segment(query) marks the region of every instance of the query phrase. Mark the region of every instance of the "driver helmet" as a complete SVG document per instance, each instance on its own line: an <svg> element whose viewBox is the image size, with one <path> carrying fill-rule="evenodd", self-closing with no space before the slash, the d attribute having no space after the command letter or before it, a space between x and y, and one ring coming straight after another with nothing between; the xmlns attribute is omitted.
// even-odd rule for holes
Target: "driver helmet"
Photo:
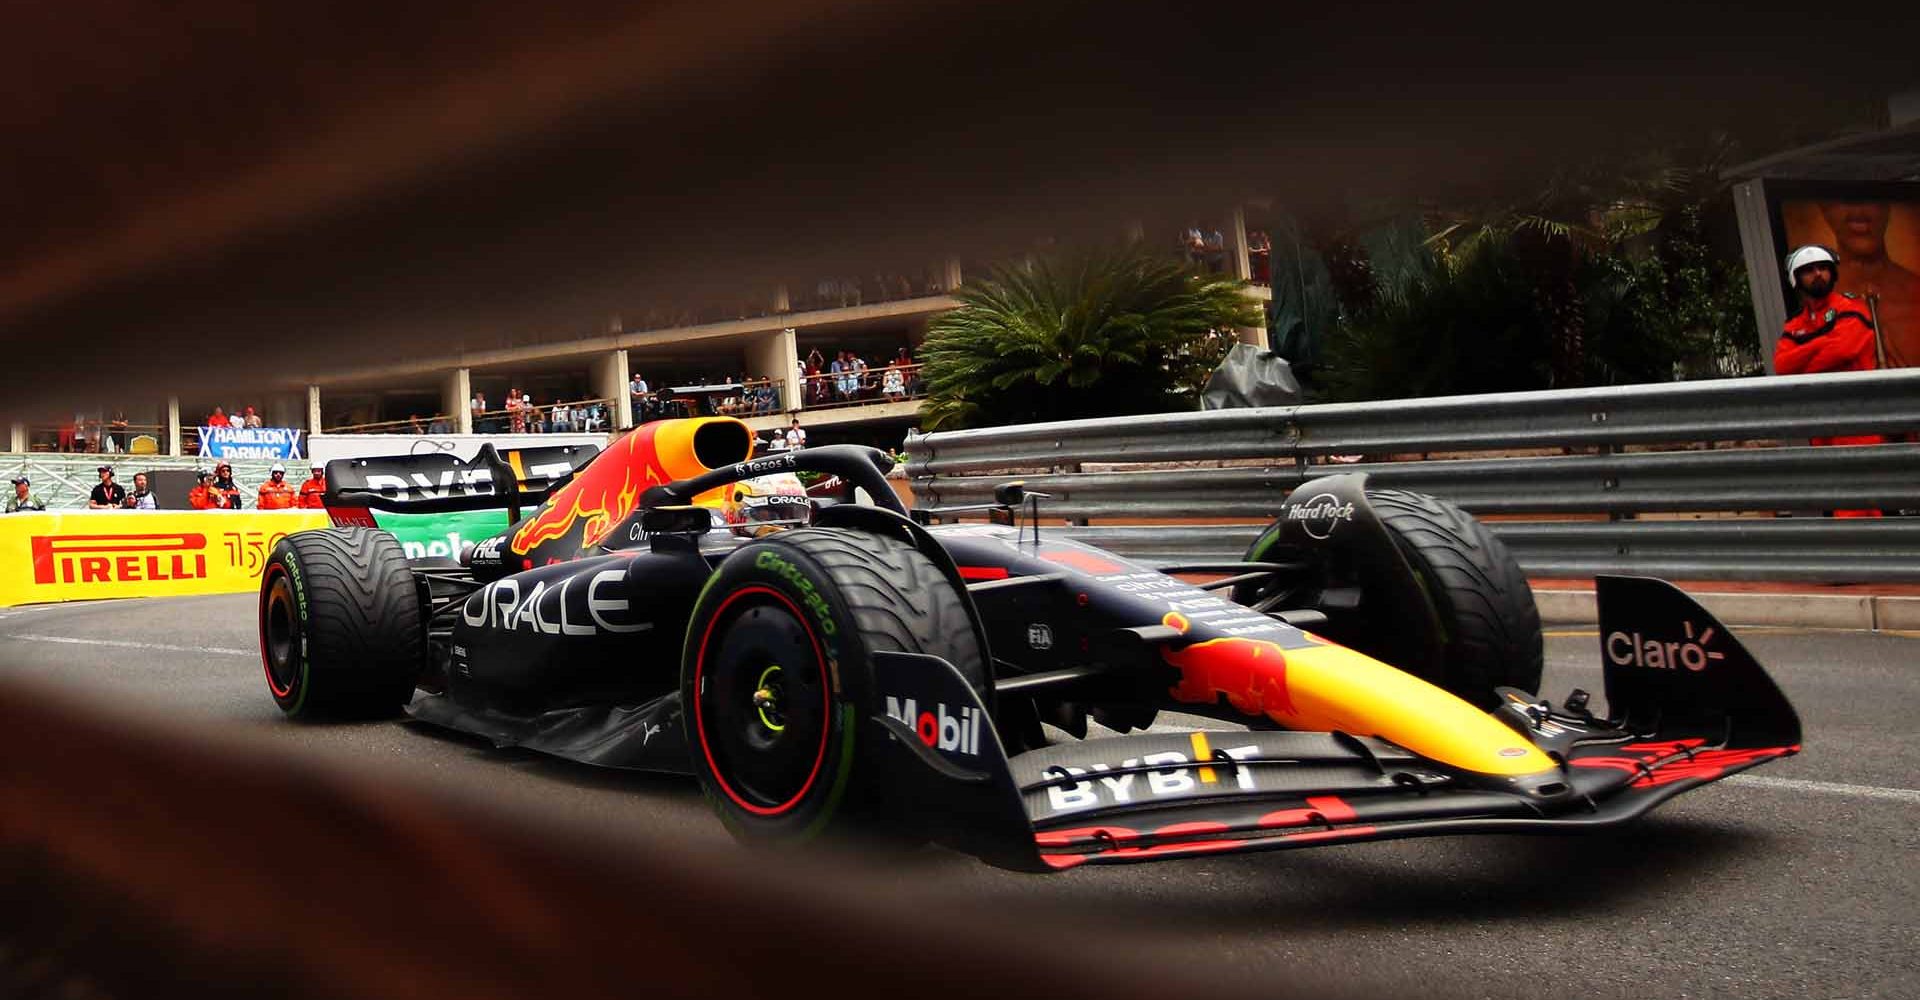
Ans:
<svg viewBox="0 0 1920 1000"><path fill-rule="evenodd" d="M723 510L726 521L736 535L743 537L760 537L787 527L805 526L810 520L812 509L810 499L802 492L796 492L757 480L741 480L729 490Z"/></svg>

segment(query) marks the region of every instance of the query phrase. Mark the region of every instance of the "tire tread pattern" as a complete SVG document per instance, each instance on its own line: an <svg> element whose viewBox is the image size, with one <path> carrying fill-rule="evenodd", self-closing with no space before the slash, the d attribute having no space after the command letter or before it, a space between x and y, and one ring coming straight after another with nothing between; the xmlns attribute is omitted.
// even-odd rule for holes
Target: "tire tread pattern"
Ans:
<svg viewBox="0 0 1920 1000"><path fill-rule="evenodd" d="M355 716L390 714L408 702L426 652L426 636L412 573L400 543L388 532L363 528L335 528L294 533L281 541L297 560L307 596L308 692L302 715Z"/></svg>
<svg viewBox="0 0 1920 1000"><path fill-rule="evenodd" d="M1368 490L1367 499L1399 543L1437 605L1446 629L1445 687L1478 704L1492 705L1494 687L1505 685L1537 692L1543 667L1543 642L1539 616L1527 577L1506 546L1479 521L1451 503L1429 495L1399 490Z"/></svg>

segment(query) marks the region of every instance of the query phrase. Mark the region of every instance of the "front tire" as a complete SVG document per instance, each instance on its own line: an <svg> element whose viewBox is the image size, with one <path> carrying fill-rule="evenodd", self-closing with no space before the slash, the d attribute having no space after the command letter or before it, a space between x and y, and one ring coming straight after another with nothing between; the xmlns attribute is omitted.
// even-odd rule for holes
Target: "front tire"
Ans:
<svg viewBox="0 0 1920 1000"><path fill-rule="evenodd" d="M727 827L742 840L764 842L802 841L870 826L886 819L882 794L862 745L878 733L865 719L874 712L870 682L871 654L894 650L937 655L954 664L979 692L986 686L986 665L961 595L926 556L902 540L849 529L809 528L785 531L745 545L728 557L705 587L691 616L682 667L682 701L693 767L703 790Z"/></svg>
<svg viewBox="0 0 1920 1000"><path fill-rule="evenodd" d="M270 693L285 715L298 719L391 716L408 704L426 657L426 632L412 574L401 546L389 532L363 528L335 528L289 534L274 547L263 572L259 605L260 646Z"/></svg>
<svg viewBox="0 0 1920 1000"><path fill-rule="evenodd" d="M1438 611L1445 643L1439 684L1484 709L1501 703L1494 689L1505 685L1529 692L1538 691L1543 671L1543 638L1539 614L1526 575L1505 545L1481 522L1448 501L1411 491L1384 490L1367 492L1369 502L1391 533Z"/></svg>
<svg viewBox="0 0 1920 1000"><path fill-rule="evenodd" d="M1366 497L1437 613L1442 646L1439 662L1420 667L1395 664L1476 705L1490 709L1501 702L1495 691L1502 685L1537 692L1543 671L1543 640L1538 612L1526 575L1505 545L1479 521L1453 504L1430 495L1398 490L1367 490ZM1389 616L1404 614L1405 609L1376 607L1357 620L1342 619L1326 632L1332 638L1359 651L1392 660L1386 645L1394 641L1400 625ZM1278 607L1312 606L1325 581L1292 577L1237 584L1233 600L1251 606L1270 600ZM1282 543L1282 523L1276 522L1249 547L1242 561L1266 561L1305 556Z"/></svg>

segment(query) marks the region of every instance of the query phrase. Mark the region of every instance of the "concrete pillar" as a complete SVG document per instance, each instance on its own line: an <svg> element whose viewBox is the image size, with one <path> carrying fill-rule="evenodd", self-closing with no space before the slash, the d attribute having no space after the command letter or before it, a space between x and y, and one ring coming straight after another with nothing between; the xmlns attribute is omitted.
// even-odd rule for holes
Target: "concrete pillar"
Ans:
<svg viewBox="0 0 1920 1000"><path fill-rule="evenodd" d="M26 423L17 421L10 424L10 440L9 451L15 453L24 453L29 451L28 431Z"/></svg>
<svg viewBox="0 0 1920 1000"><path fill-rule="evenodd" d="M472 417L469 405L471 400L470 369L462 367L448 372L442 386L441 410L448 414L455 433L472 434Z"/></svg>
<svg viewBox="0 0 1920 1000"><path fill-rule="evenodd" d="M791 310L789 290L787 284L783 283L776 287L772 302L772 311L777 314L790 312Z"/></svg>
<svg viewBox="0 0 1920 1000"><path fill-rule="evenodd" d="M800 399L800 381L797 368L797 336L794 328L789 327L754 338L747 344L744 352L749 375L771 377L779 388L779 397L782 410L798 410Z"/></svg>
<svg viewBox="0 0 1920 1000"><path fill-rule="evenodd" d="M306 422L309 436L322 433L323 429L320 390L320 386L316 384L308 384L307 391Z"/></svg>
<svg viewBox="0 0 1920 1000"><path fill-rule="evenodd" d="M1237 280L1248 281L1252 277L1243 210L1237 206L1231 212L1225 234L1228 267L1232 276Z"/></svg>
<svg viewBox="0 0 1920 1000"><path fill-rule="evenodd" d="M1124 236L1126 242L1131 245L1143 243L1146 238L1144 223L1140 220L1135 219L1129 221L1126 225Z"/></svg>
<svg viewBox="0 0 1920 1000"><path fill-rule="evenodd" d="M176 456L183 455L183 450L179 400L177 396L169 396L167 401L166 424L166 454Z"/></svg>
<svg viewBox="0 0 1920 1000"><path fill-rule="evenodd" d="M596 397L609 400L609 415L614 429L623 430L632 426L631 400L628 394L629 372L629 361L626 349L616 349L594 357L590 364L589 380L591 390Z"/></svg>
<svg viewBox="0 0 1920 1000"><path fill-rule="evenodd" d="M960 258L956 257L948 257L941 264L942 285L945 292L950 294L958 290L961 285L963 277Z"/></svg>

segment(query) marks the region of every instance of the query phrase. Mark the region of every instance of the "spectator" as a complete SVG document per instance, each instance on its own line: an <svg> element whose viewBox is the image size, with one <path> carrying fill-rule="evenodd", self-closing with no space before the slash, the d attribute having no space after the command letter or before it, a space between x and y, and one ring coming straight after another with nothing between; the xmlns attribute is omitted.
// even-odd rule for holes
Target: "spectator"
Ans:
<svg viewBox="0 0 1920 1000"><path fill-rule="evenodd" d="M472 430L477 433L484 433L487 429L485 425L486 418L485 416L487 404L485 396L483 392L476 390L470 403L470 416Z"/></svg>
<svg viewBox="0 0 1920 1000"><path fill-rule="evenodd" d="M525 402L520 389L512 388L509 393L505 406L508 412L511 433L526 434L526 419Z"/></svg>
<svg viewBox="0 0 1920 1000"><path fill-rule="evenodd" d="M803 395L805 403L817 404L825 401L827 389L826 379L822 378L824 358L816 347L810 351L803 365Z"/></svg>
<svg viewBox="0 0 1920 1000"><path fill-rule="evenodd" d="M791 421L790 426L786 432L785 436L788 450L795 450L805 447L807 435L805 430L801 428L799 420L796 416Z"/></svg>
<svg viewBox="0 0 1920 1000"><path fill-rule="evenodd" d="M118 509L125 506L126 489L113 481L114 473L111 466L103 465L97 469L100 481L91 492L88 507L93 510L108 509Z"/></svg>
<svg viewBox="0 0 1920 1000"><path fill-rule="evenodd" d="M242 510L242 493L234 480L231 464L221 460L216 466L212 490L218 501L217 506L222 509Z"/></svg>
<svg viewBox="0 0 1920 1000"><path fill-rule="evenodd" d="M451 433L451 429L447 417L440 415L435 415L429 424L428 433L436 435Z"/></svg>
<svg viewBox="0 0 1920 1000"><path fill-rule="evenodd" d="M305 509L325 509L324 496L326 485L323 467L316 461L310 466L310 478L301 485L298 495L298 506Z"/></svg>
<svg viewBox="0 0 1920 1000"><path fill-rule="evenodd" d="M243 426L249 428L258 428L263 427L263 421L252 406L248 406L244 408L243 419Z"/></svg>
<svg viewBox="0 0 1920 1000"><path fill-rule="evenodd" d="M757 450L770 453L783 453L788 450L786 433L776 430L771 433L770 439L763 446L756 445Z"/></svg>
<svg viewBox="0 0 1920 1000"><path fill-rule="evenodd" d="M874 386L871 377L867 374L869 366L866 361L855 352L850 352L856 398L864 395Z"/></svg>
<svg viewBox="0 0 1920 1000"><path fill-rule="evenodd" d="M123 410L116 408L114 415L109 424L109 450L118 453L125 453L128 444L130 424Z"/></svg>
<svg viewBox="0 0 1920 1000"><path fill-rule="evenodd" d="M574 419L572 410L563 400L555 404L551 411L551 425L554 432L558 433L569 432L573 430Z"/></svg>
<svg viewBox="0 0 1920 1000"><path fill-rule="evenodd" d="M216 405L211 413L206 419L205 426L224 428L230 426L229 419L221 406Z"/></svg>
<svg viewBox="0 0 1920 1000"><path fill-rule="evenodd" d="M215 509L223 505L220 495L213 487L214 473L203 468L198 472L196 485L189 490L188 498L190 506L197 510Z"/></svg>
<svg viewBox="0 0 1920 1000"><path fill-rule="evenodd" d="M229 415L229 426L234 429L242 429L247 426L246 417L240 412L237 411ZM252 410L249 406L248 411Z"/></svg>
<svg viewBox="0 0 1920 1000"><path fill-rule="evenodd" d="M129 509L153 510L158 509L157 499L149 487L149 478L147 472L137 472L133 477L134 487L132 492L125 497L124 506Z"/></svg>
<svg viewBox="0 0 1920 1000"><path fill-rule="evenodd" d="M833 375L834 391L837 398L843 400L850 398L853 394L854 382L851 372L851 365L847 351L837 351L836 357L829 367L829 372Z"/></svg>
<svg viewBox="0 0 1920 1000"><path fill-rule="evenodd" d="M899 402L905 398L906 392L901 362L896 358L884 371L882 386L882 393L888 402Z"/></svg>
<svg viewBox="0 0 1920 1000"><path fill-rule="evenodd" d="M636 372L631 375L629 386L631 417L632 422L637 425L647 422L652 418L650 400L650 387L641 374Z"/></svg>
<svg viewBox="0 0 1920 1000"><path fill-rule="evenodd" d="M46 507L44 500L30 491L30 479L23 475L12 479L13 493L9 498L5 506L5 513L44 511Z"/></svg>
<svg viewBox="0 0 1920 1000"><path fill-rule="evenodd" d="M271 466L269 480L258 488L256 507L261 510L279 510L292 508L295 503L295 494L293 489L285 480L285 466L277 462Z"/></svg>
<svg viewBox="0 0 1920 1000"><path fill-rule="evenodd" d="M424 435L426 431L425 427L422 423L418 414L410 414L408 421L409 429L410 433L417 435Z"/></svg>

